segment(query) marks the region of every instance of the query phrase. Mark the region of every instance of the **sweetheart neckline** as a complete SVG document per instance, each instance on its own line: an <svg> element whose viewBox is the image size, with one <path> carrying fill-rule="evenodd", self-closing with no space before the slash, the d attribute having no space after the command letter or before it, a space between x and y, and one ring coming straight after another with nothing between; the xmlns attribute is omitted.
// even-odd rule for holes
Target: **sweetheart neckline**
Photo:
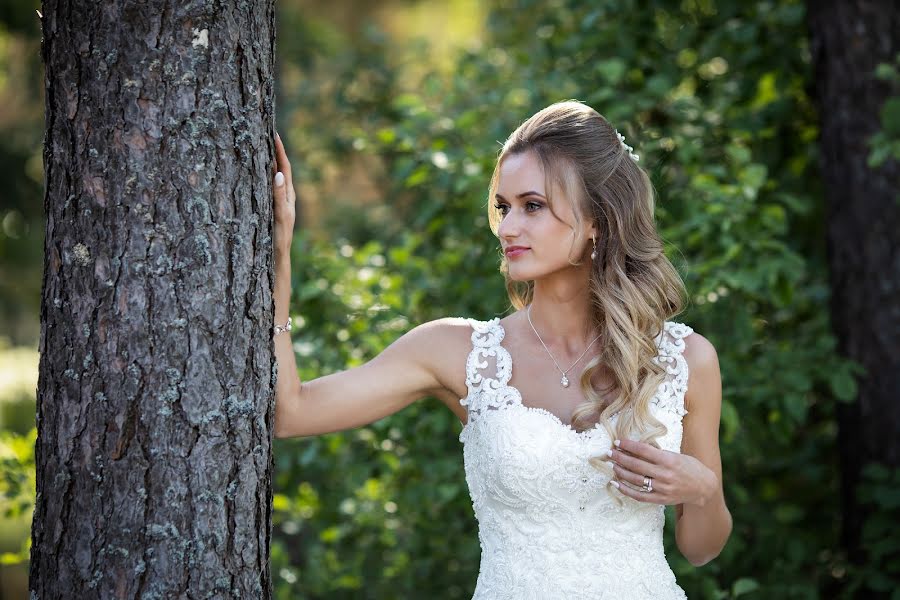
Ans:
<svg viewBox="0 0 900 600"><path fill-rule="evenodd" d="M597 429L603 424L599 421L589 428L581 431L577 431L568 423L563 422L556 414L544 408L525 405L522 399L522 394L518 387L506 384L504 386L515 391L518 397L517 405L528 411L533 411L542 413L547 415L563 427L578 435L589 433ZM618 411L609 417L610 421L622 411Z"/></svg>
<svg viewBox="0 0 900 600"><path fill-rule="evenodd" d="M554 413L544 408L525 405L522 399L523 396L519 388L508 383L500 382L504 387L514 390L518 398L517 405L528 411L538 412L546 415L566 430L579 436L583 436L592 433L602 426L602 422L599 421L589 428L581 431L577 431L568 423L563 422L563 420ZM499 329L500 333L497 345L509 354L509 351L501 344L506 335L506 329L500 321L500 317L496 317L492 320ZM513 362L510 354L510 376ZM610 418L617 416L620 411L613 414Z"/></svg>
<svg viewBox="0 0 900 600"><path fill-rule="evenodd" d="M538 407L527 406L519 402L518 406L526 410L526 412L535 412L539 414L545 414L555 422L566 430L579 436L588 435L601 428L602 423L599 421L589 428L581 431L576 430L568 423L563 422L557 415L546 409Z"/></svg>
<svg viewBox="0 0 900 600"><path fill-rule="evenodd" d="M564 430L581 438L589 436L599 430L606 431L602 427L602 422L599 421L589 428L581 431L577 431L569 424L563 422L558 416L546 409L539 407L526 406L521 400L521 392L514 386L506 385L505 387L513 389L518 393L519 397L518 401L503 408L497 409L493 409L493 411L504 410L509 410L515 408L520 408L528 412L533 412L538 414L545 415ZM462 429L464 432L473 421L470 415ZM611 418L616 417L619 413L618 412L613 414ZM468 397L459 400L466 400Z"/></svg>
<svg viewBox="0 0 900 600"><path fill-rule="evenodd" d="M486 352L490 354L496 354L490 348L495 348L505 356L508 365L505 379L493 377L481 377L484 381L483 386L489 379L500 385L493 389L494 394L505 389L514 391L516 397L512 403L504 406L500 410L516 407L520 407L526 411L545 415L562 429L576 436L580 439L586 439L599 429L605 431L601 420L589 428L578 432L569 424L565 423L555 414L544 408L525 405L522 399L522 392L516 387L507 383L511 377L513 363L511 355L505 346L501 343L506 336L506 331L498 316L490 320L485 322L468 319L468 321L475 331L472 336L474 347L470 352L469 359L482 348L481 352ZM476 340L476 333L490 334L491 328L496 330L496 339L489 347L483 340L480 345ZM666 321L661 332L657 337L657 346L665 339L663 334L666 330L666 326L671 322ZM679 361L686 364L682 354L674 357L677 365ZM468 417L462 431L466 431L473 420ZM460 403L466 404L471 394L471 388L466 398L459 399ZM672 322L676 326L687 329L688 333L692 331L688 326ZM608 417L610 421L618 416L623 411L621 410ZM649 403L654 404L658 397L659 389ZM474 321L487 327L481 328L474 325ZM683 336L676 338L682 340L683 346ZM497 356L497 360L501 361L501 356Z"/></svg>

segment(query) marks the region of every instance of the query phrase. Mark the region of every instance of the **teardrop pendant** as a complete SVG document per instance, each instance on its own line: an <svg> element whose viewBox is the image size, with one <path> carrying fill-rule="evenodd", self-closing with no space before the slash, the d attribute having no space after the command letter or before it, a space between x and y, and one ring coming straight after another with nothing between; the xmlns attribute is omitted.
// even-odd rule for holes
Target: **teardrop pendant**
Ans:
<svg viewBox="0 0 900 600"><path fill-rule="evenodd" d="M567 388L569 385L569 381L565 374L564 376L563 374L561 381L562 386Z"/></svg>

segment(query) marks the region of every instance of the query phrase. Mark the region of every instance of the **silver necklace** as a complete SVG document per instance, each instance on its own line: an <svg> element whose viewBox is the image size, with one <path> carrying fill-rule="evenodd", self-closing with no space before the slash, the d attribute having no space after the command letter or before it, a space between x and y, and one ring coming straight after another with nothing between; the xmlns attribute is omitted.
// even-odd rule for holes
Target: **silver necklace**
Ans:
<svg viewBox="0 0 900 600"><path fill-rule="evenodd" d="M587 346L582 354L569 368L564 371L559 367L559 365L534 327L530 317L531 304L529 304L526 314L529 322L533 330L558 369L562 373L562 377L560 381L563 387L567 388L569 385L569 381L567 377L567 372L573 368L583 357L587 351L601 336L599 335L591 342Z"/></svg>

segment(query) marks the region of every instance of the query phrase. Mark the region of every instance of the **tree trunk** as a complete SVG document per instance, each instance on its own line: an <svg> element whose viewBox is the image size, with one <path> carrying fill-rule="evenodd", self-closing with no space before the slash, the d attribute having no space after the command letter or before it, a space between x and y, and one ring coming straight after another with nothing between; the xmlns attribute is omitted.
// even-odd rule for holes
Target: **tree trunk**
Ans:
<svg viewBox="0 0 900 600"><path fill-rule="evenodd" d="M868 138L880 129L880 109L892 91L887 83L874 78L874 68L881 62L892 63L900 48L900 5L894 0L835 0L807 3L812 55L815 69L814 90L821 117L821 168L824 181L827 218L827 251L831 280L831 315L841 354L861 363L868 372L861 379L857 401L838 408L842 480L843 544L853 561L864 561L864 549L860 547L861 525L867 516L857 497L856 488L863 465L874 462L900 467L900 403L896 402L900 384L900 356L896 351L900 322L897 300L900 296L900 206L897 202L898 163L891 160L874 170L867 167Z"/></svg>
<svg viewBox="0 0 900 600"><path fill-rule="evenodd" d="M271 596L269 556L275 361L272 342L271 166L273 162L274 2L206 3L45 0L42 11L42 56L46 70L45 209L47 218L42 299L36 452L37 498L33 519L30 583L32 598L263 598Z"/></svg>

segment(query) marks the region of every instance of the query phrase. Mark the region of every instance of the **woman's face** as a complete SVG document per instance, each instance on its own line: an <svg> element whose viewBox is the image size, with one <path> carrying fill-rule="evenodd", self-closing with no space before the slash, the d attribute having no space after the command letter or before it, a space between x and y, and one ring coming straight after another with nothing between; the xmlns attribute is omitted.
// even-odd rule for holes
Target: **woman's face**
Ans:
<svg viewBox="0 0 900 600"><path fill-rule="evenodd" d="M555 212L559 215L559 219L550 211L545 186L543 169L537 156L531 150L523 153L505 156L500 167L499 180L494 201L501 215L498 234L508 262L509 278L518 281L536 280L552 274L578 268L571 265L569 260L576 261L581 255L590 263L590 258L586 256L591 246L590 231L572 248L576 223L571 201L556 185L552 191ZM514 246L522 246L529 249L512 255L505 250Z"/></svg>

